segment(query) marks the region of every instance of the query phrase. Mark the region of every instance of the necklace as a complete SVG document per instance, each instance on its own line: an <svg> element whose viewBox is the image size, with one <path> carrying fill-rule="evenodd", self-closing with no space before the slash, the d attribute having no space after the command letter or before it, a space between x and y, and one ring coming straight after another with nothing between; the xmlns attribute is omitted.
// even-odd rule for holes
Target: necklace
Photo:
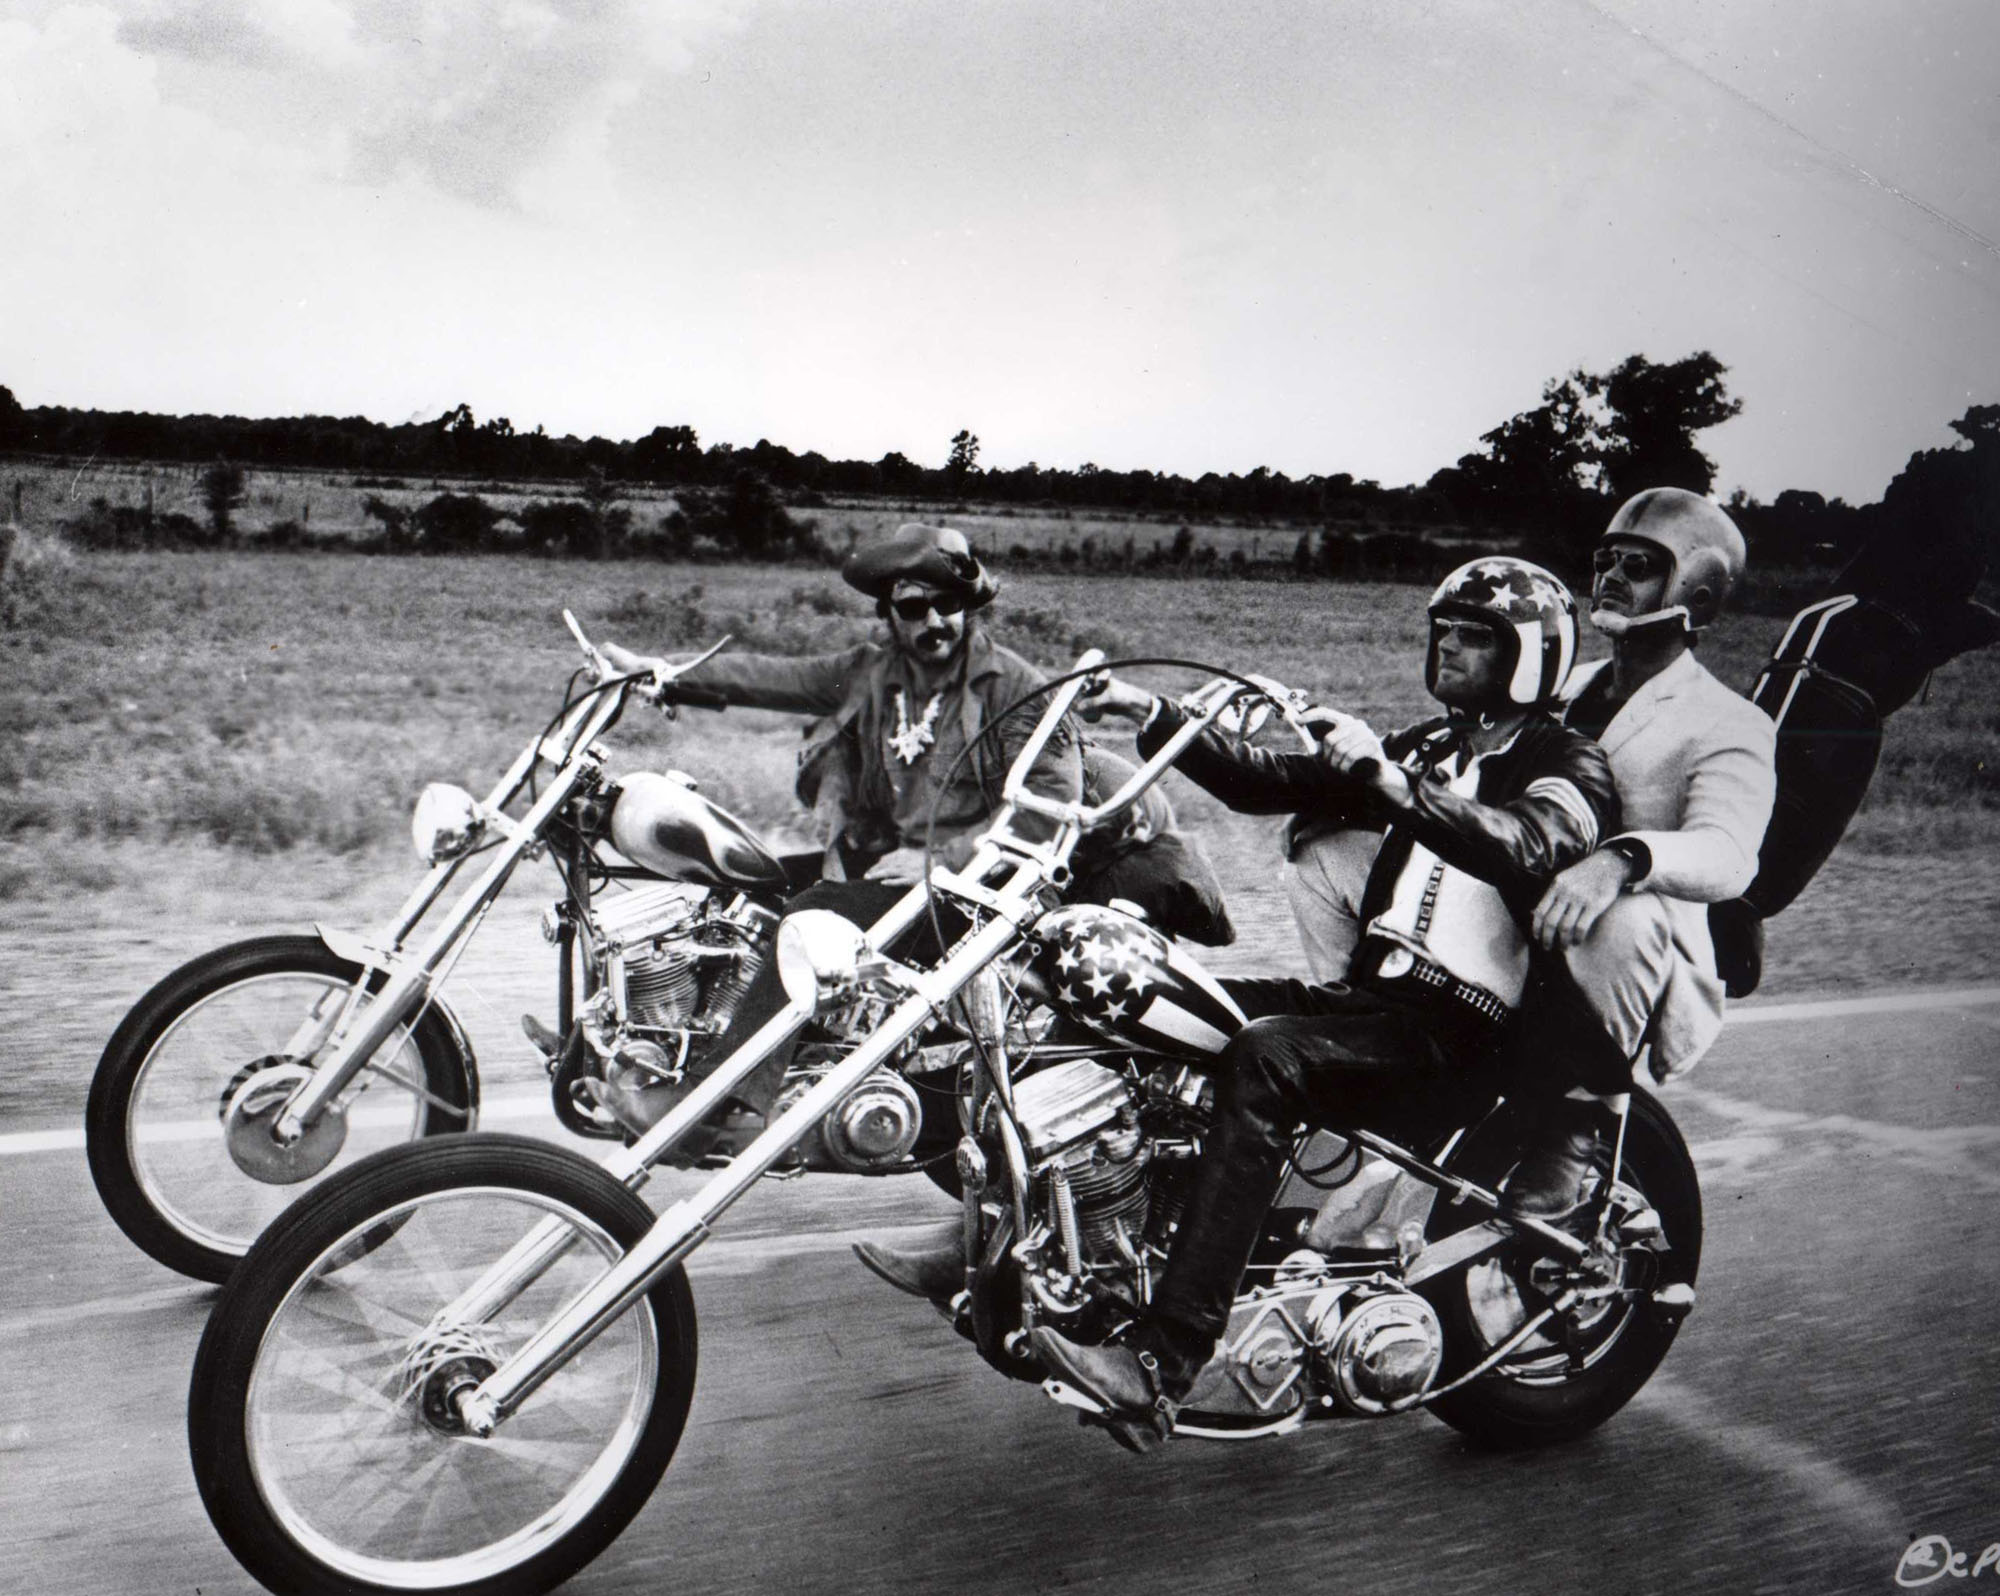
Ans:
<svg viewBox="0 0 2000 1596"><path fill-rule="evenodd" d="M912 725L907 716L907 702L903 689L897 688L895 695L897 730L887 736L888 748L906 765L912 765L935 740L934 728L941 708L942 691L932 696L918 721Z"/></svg>

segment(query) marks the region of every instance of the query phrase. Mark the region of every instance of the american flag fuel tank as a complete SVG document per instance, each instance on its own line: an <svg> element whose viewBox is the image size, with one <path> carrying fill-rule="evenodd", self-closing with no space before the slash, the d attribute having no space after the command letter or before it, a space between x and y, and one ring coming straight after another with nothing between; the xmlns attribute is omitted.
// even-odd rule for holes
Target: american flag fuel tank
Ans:
<svg viewBox="0 0 2000 1596"><path fill-rule="evenodd" d="M1055 910L1036 922L1032 935L1042 947L1035 966L1053 993L1056 1006L1098 1034L1127 1045L1194 1059L1218 1054L1246 1020L1242 1011L1212 976L1156 929L1117 908L1076 904Z"/></svg>

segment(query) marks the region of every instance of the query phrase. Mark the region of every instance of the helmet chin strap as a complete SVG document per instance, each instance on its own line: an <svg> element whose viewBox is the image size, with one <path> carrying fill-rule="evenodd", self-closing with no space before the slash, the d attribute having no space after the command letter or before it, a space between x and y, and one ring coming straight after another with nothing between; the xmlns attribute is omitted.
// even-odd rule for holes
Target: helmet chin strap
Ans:
<svg viewBox="0 0 2000 1596"><path fill-rule="evenodd" d="M1603 609L1592 608L1589 618L1593 627L1602 633L1615 639L1639 630L1670 622L1677 622L1684 631L1694 631L1686 605L1676 605L1639 616L1628 616Z"/></svg>

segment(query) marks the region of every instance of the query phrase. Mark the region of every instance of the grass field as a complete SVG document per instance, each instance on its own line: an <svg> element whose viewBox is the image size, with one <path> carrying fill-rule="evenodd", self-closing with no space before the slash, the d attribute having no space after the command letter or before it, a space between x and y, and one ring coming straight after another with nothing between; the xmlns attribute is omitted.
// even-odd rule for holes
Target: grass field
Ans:
<svg viewBox="0 0 2000 1596"><path fill-rule="evenodd" d="M740 646L794 652L836 647L870 632L873 608L824 568L557 562L511 557L364 559L316 553L89 554L30 530L19 538L0 590L0 1011L63 1014L71 1049L90 1054L146 980L247 928L377 922L416 878L404 824L422 784L445 779L482 791L555 708L577 655L559 617L570 606L592 635L651 650L687 649L733 632ZM1987 978L2000 937L2000 808L1991 774L2000 755L2000 651L1958 661L1892 723L1878 785L1840 852L1799 904L1772 927L1766 994ZM1007 573L993 628L1020 651L1053 668L1093 644L1116 656L1171 655L1272 674L1388 728L1425 713L1417 654L1422 588ZM616 733L614 768L682 766L714 797L765 828L799 820L790 795L801 724L796 717L744 711L631 720ZM1246 938L1219 966L1297 966L1289 919L1274 884L1275 823L1235 818L1176 780L1175 803L1216 860ZM1723 679L1747 686L1781 623L1738 616L1703 647ZM1192 684L1190 673L1144 672L1160 685Z"/></svg>

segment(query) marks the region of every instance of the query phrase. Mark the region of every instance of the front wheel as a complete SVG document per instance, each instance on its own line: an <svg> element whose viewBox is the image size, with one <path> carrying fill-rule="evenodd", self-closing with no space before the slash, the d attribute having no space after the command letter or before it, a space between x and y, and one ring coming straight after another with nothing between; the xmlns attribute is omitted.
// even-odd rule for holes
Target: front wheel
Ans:
<svg viewBox="0 0 2000 1596"><path fill-rule="evenodd" d="M317 1178L320 1167L409 1140L470 1129L477 1107L476 1066L455 1028L434 1008L393 1031L338 1101L314 1140L301 1145L299 1167L263 1167L232 1154L227 1134L229 1106L242 1091L261 1092L273 1106L294 1090L354 1003L365 1005L360 966L337 955L315 936L274 936L224 946L172 972L145 994L115 1029L92 1079L85 1120L87 1154L94 1181L108 1212L130 1240L165 1266L206 1282L224 1282L264 1226Z"/></svg>
<svg viewBox="0 0 2000 1596"><path fill-rule="evenodd" d="M675 1452L691 1402L696 1360L696 1320L685 1274L677 1267L530 1396L487 1440L475 1439L458 1424L452 1393L487 1376L648 1230L654 1217L639 1196L573 1152L525 1138L484 1134L385 1151L323 1184L314 1201L283 1214L245 1259L219 1300L199 1347L189 1396L188 1435L199 1490L215 1528L245 1568L272 1591L311 1596L420 1591L476 1596L535 1596L571 1577L610 1544L647 1499ZM497 1259L538 1226L556 1227L568 1245L511 1303L470 1314L464 1298Z"/></svg>
<svg viewBox="0 0 2000 1596"><path fill-rule="evenodd" d="M1590 1293L1572 1309L1550 1321L1490 1373L1431 1403L1432 1412L1476 1441L1504 1449L1571 1440L1602 1425L1639 1391L1664 1359L1682 1317L1655 1301L1663 1287L1693 1287L1702 1249L1702 1214L1697 1174L1680 1133L1656 1098L1634 1089L1616 1189L1628 1209L1649 1208L1660 1217L1659 1235L1635 1240L1608 1239L1591 1264ZM1458 1378L1502 1344L1573 1280L1560 1266L1511 1243L1423 1288L1438 1311L1446 1340L1442 1379ZM1499 1186L1519 1156L1519 1124L1504 1110L1480 1126L1449 1163L1453 1171L1491 1189ZM1426 1238L1434 1241L1479 1219L1469 1208L1437 1205ZM1596 1179L1600 1185L1609 1173L1609 1148L1601 1150Z"/></svg>

